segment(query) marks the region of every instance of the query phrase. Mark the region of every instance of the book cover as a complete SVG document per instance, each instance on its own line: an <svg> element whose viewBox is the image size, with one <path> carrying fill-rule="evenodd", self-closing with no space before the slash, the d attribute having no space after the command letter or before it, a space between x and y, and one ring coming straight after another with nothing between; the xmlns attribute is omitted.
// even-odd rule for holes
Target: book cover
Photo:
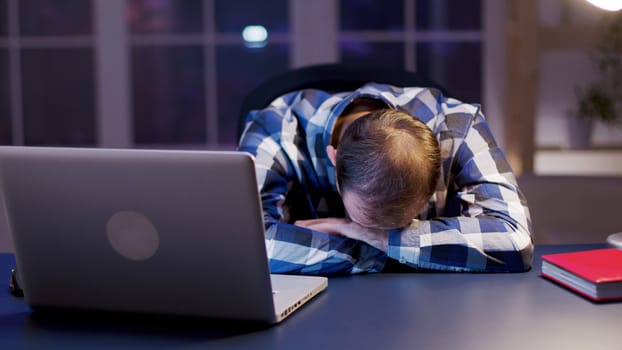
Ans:
<svg viewBox="0 0 622 350"><path fill-rule="evenodd" d="M622 300L622 250L613 248L591 250L566 253L551 254L542 256L542 276L560 284L592 300L599 301Z"/></svg>

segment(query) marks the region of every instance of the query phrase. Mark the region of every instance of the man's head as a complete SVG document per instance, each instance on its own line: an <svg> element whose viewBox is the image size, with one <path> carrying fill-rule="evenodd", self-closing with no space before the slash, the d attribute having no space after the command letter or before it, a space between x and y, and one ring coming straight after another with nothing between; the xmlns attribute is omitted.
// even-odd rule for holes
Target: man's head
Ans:
<svg viewBox="0 0 622 350"><path fill-rule="evenodd" d="M420 212L433 193L440 173L440 152L437 140L431 130L421 121L403 112L389 109L381 109L366 114L352 122L345 130L339 140L336 153L329 154L336 164L337 182L347 212L351 220L364 226L387 229L404 227Z"/></svg>

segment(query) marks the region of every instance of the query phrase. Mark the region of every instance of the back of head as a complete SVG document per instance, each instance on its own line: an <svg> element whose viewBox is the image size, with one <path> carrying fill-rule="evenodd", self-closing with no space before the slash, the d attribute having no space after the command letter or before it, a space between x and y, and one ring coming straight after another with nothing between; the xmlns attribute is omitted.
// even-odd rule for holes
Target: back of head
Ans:
<svg viewBox="0 0 622 350"><path fill-rule="evenodd" d="M405 226L417 215L434 192L440 172L440 152L438 142L432 131L420 120L404 112L388 109L380 109L372 112L354 121L345 131L339 142L336 163L338 185L342 194L349 193L356 194L358 198L364 199L363 210L369 222L374 222L374 226L385 228L396 228Z"/></svg>

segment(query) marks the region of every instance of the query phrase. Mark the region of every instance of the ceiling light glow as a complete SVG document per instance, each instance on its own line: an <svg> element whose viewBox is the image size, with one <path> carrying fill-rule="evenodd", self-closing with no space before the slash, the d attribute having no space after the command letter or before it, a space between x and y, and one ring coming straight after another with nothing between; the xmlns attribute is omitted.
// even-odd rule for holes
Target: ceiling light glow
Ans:
<svg viewBox="0 0 622 350"><path fill-rule="evenodd" d="M622 9L622 0L585 0L587 1L593 5L605 10L610 11L617 11L621 9Z"/></svg>
<svg viewBox="0 0 622 350"><path fill-rule="evenodd" d="M242 37L246 43L258 43L265 42L268 37L268 33L267 29L263 26L259 25L249 25L244 28L242 32Z"/></svg>

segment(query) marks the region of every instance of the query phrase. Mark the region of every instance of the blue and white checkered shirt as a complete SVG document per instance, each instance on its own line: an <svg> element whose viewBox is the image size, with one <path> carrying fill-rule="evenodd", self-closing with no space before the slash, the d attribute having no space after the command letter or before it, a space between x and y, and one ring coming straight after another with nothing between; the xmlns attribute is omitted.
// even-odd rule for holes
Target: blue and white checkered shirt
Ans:
<svg viewBox="0 0 622 350"><path fill-rule="evenodd" d="M382 271L391 259L411 267L436 270L510 272L528 270L531 264L533 249L529 211L524 198L518 189L516 179L502 151L497 145L478 105L467 104L444 96L437 90L417 87L400 88L381 84L370 83L353 92L334 94L312 89L292 92L277 98L267 108L249 113L239 147L255 156L257 177L262 200L266 230L266 244L272 273L340 274ZM335 184L335 169L327 157L326 151L336 119L350 102L357 97L370 97L384 101L392 108L404 111L418 118L431 128L439 141L442 158L441 178L435 193L422 213L407 228L389 231L388 253L383 252L360 241L323 233L292 225L295 220L323 217L343 217L344 209Z"/></svg>

